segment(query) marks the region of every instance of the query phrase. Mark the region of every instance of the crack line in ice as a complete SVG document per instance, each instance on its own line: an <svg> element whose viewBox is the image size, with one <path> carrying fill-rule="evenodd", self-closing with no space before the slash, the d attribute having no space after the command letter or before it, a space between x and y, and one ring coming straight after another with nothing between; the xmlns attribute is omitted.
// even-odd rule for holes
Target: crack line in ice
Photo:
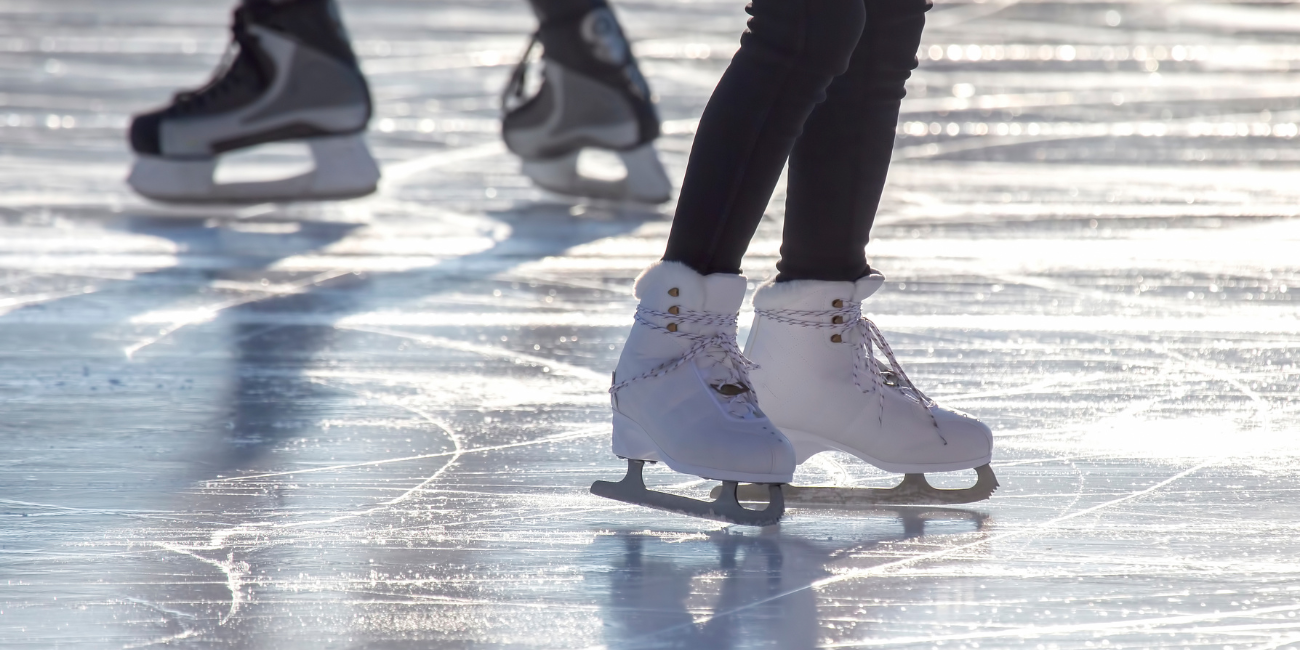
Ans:
<svg viewBox="0 0 1300 650"><path fill-rule="evenodd" d="M233 528L215 533L210 542L210 548L221 548L229 537L241 534L336 523L343 520L364 516L380 511L405 500L431 482L438 478L457 461L464 451L459 437L450 426L419 409L384 395L340 386L330 386L337 389L343 390L407 410L423 419L444 432L451 441L454 447L453 451L442 454L451 458L427 478L398 496L371 507L345 513L324 519L280 524L269 522L241 524Z"/></svg>
<svg viewBox="0 0 1300 650"><path fill-rule="evenodd" d="M1134 628L1156 628L1179 624L1228 618L1235 618L1300 610L1300 605L1283 605L1247 610L1163 617L1125 621L1116 621L1091 624L1087 623L1041 627L1025 627L1013 629L959 634L872 640L829 644L821 647L832 648L845 648L881 646L1007 637L1033 638L1048 635L1080 632ZM1244 631L1274 629L1294 629L1300 626L1300 621L1274 624L1259 624L1188 628L1187 632L1226 631Z"/></svg>
<svg viewBox="0 0 1300 650"><path fill-rule="evenodd" d="M529 609L544 609L551 610L555 609L555 604L547 601L537 602L527 602L465 598L435 594L420 594L416 593L404 594L367 590L353 590L344 588L348 593L367 594L397 599L408 599L409 603L397 600L378 601L388 604L395 604L426 605L431 603L465 605L477 605L510 606ZM565 603L565 611L578 611L599 612L604 608L599 605L583 605L571 603ZM433 580L414 581L412 584L442 582ZM370 604L377 601L367 600L360 600L360 604ZM384 581L389 584L394 584L389 581Z"/></svg>
<svg viewBox="0 0 1300 650"><path fill-rule="evenodd" d="M205 481L206 485L217 483L242 481L306 473L310 473L345 469L357 467L370 466L424 459L485 452L591 437L603 434L608 426L600 424L598 429L593 431L580 431L561 434L520 442L489 446L469 448L458 451L441 452L412 456L304 469L236 477L213 479Z"/></svg>
<svg viewBox="0 0 1300 650"><path fill-rule="evenodd" d="M493 346L482 345L440 337L403 332L397 330L340 324L337 328L407 339L431 345L459 351L474 353L489 357L507 360L522 359L536 365L550 367L553 374L561 374L600 383L608 382L609 376L585 368L549 358L513 351Z"/></svg>
<svg viewBox="0 0 1300 650"><path fill-rule="evenodd" d="M154 542L154 545L160 548L196 559L204 563L214 566L226 576L226 585L231 594L231 603L227 612L220 620L218 625L224 625L238 610L244 599L242 591L242 577L249 567L246 563L236 563L233 558L234 552L229 552L226 561L214 560L203 556L187 548L164 542ZM213 549L202 548L198 550L213 550L217 547L213 547Z"/></svg>
<svg viewBox="0 0 1300 650"><path fill-rule="evenodd" d="M95 508L81 508L42 503L34 502L30 502L0 498L0 504L20 505L25 506L91 514L169 514L170 511L154 510L103 509Z"/></svg>
<svg viewBox="0 0 1300 650"><path fill-rule="evenodd" d="M160 329L158 334L123 349L127 358L131 359L137 352L162 340L174 333L188 326L208 321L224 310L264 300L270 297L279 297L303 293L315 285L351 273L351 271L333 270L320 273L300 281L289 283L273 289L267 288L264 295L235 298L207 306L184 310L181 318ZM132 322L147 321L151 314L142 314L132 319Z"/></svg>
<svg viewBox="0 0 1300 650"><path fill-rule="evenodd" d="M126 600L142 605L163 613L189 618L196 618L196 615L178 610L169 609L161 605L145 600L131 597L127 597Z"/></svg>
<svg viewBox="0 0 1300 650"><path fill-rule="evenodd" d="M129 650L163 644L169 644L174 641L177 641L189 638L197 634L197 630L187 630L179 634L150 641L133 644L129 644L122 646L123 650Z"/></svg>
<svg viewBox="0 0 1300 650"><path fill-rule="evenodd" d="M224 625L238 610L244 599L241 578L248 568L247 563L235 563L233 549L228 554L228 560L224 562L207 558L195 552L201 550L219 550L224 548L228 539L244 534L259 534L267 531L335 523L347 519L369 515L406 500L422 488L438 478L453 465L463 452L460 439L450 427L425 412L384 395L342 387L333 387L410 411L444 432L452 442L454 449L449 460L425 480L396 497L372 507L320 520L279 524L272 522L240 524L230 529L214 532L206 546L185 547L163 542L154 542L155 545L166 550L192 557L215 567L222 571L227 577L227 587L231 593L231 605L226 615L221 618L218 625Z"/></svg>

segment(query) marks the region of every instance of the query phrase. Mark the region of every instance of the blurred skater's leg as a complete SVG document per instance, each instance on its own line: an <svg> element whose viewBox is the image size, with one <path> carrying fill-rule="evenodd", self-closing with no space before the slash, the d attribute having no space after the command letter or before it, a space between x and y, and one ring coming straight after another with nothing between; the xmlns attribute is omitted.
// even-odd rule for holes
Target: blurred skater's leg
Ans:
<svg viewBox="0 0 1300 650"><path fill-rule="evenodd" d="M362 137L371 113L370 95L333 0L248 0L234 12L231 46L222 65L207 84L195 90L177 93L168 106L135 117L130 128L130 143L138 158L128 182L143 195L160 200L182 202L245 202L352 197L373 192L380 173ZM312 172L291 178L265 182L218 184L213 177L219 155L261 144L302 140L310 146L316 165Z"/></svg>

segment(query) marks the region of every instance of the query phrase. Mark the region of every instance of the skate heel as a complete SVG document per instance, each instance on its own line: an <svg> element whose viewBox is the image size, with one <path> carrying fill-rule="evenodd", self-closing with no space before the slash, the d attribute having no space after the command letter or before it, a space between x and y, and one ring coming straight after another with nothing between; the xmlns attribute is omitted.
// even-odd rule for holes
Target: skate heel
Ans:
<svg viewBox="0 0 1300 650"><path fill-rule="evenodd" d="M380 177L380 170L365 142L363 134L358 133L341 136L314 138L308 141L315 162L310 193L315 196L327 196L340 197L365 195L375 191Z"/></svg>
<svg viewBox="0 0 1300 650"><path fill-rule="evenodd" d="M651 142L630 150L611 152L618 156L626 171L625 177L616 180L594 178L582 175L579 169L580 149L555 158L523 161L521 171L541 187L562 194L583 196L618 201L630 201L646 203L661 203L671 199L672 185Z"/></svg>
<svg viewBox="0 0 1300 650"><path fill-rule="evenodd" d="M629 418L614 410L613 417L612 450L615 455L623 458L658 462L663 460L659 448L642 428Z"/></svg>

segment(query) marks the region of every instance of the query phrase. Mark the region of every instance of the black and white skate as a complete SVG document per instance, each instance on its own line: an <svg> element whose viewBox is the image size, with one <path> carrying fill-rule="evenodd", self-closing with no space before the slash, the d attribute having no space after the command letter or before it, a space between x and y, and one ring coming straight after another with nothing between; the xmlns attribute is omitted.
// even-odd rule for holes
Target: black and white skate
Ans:
<svg viewBox="0 0 1300 650"><path fill-rule="evenodd" d="M744 484L743 489L757 498L746 499L737 497L739 486L735 481L724 481L722 485L713 490L711 502L650 490L645 485L642 474L645 461L629 459L627 475L619 482L595 481L590 488L591 494L619 501L697 517L740 525L767 526L778 523L784 514L784 496L778 485ZM761 510L751 510L741 505L739 500L754 501L767 501L767 507Z"/></svg>
<svg viewBox="0 0 1300 650"><path fill-rule="evenodd" d="M954 489L936 488L930 485L923 474L906 474L901 483L892 488L835 487L782 485L781 490L785 503L795 507L836 508L852 509L880 505L955 505L973 503L989 499L999 486L996 476L988 464L975 468L977 480L973 487ZM743 485L737 492L738 500L744 502L760 502L768 500L768 496L757 486ZM711 496L718 497L721 492L716 488Z"/></svg>
<svg viewBox="0 0 1300 650"><path fill-rule="evenodd" d="M249 2L235 10L231 44L224 62L207 84L195 90L177 93L169 106L135 116L128 135L137 159L127 182L138 192L156 200L189 203L223 202L240 203L285 200L348 198L374 192L380 172L362 137L371 113L369 90L330 0L302 0L292 3ZM219 157L230 152L274 142L302 142L310 148L315 166L310 172L288 178L237 182L217 182L216 171Z"/></svg>
<svg viewBox="0 0 1300 650"><path fill-rule="evenodd" d="M672 188L652 143L659 135L660 122L648 88L613 13L607 8L597 8L575 19L549 21L536 33L514 71L503 94L503 138L508 148L522 159L522 171L541 187L558 193L604 199L658 203L669 200ZM602 151L617 158L622 170L598 169L599 174L589 174L579 163L583 150ZM534 50L542 44L541 73L536 75Z"/></svg>

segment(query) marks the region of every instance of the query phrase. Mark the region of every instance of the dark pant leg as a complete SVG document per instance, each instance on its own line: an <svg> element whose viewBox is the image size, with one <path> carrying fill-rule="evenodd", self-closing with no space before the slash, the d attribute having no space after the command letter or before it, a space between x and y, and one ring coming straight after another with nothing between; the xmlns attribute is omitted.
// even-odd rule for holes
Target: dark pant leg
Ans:
<svg viewBox="0 0 1300 650"><path fill-rule="evenodd" d="M699 124L664 259L684 263L701 273L740 273L740 262L767 205L788 156L814 107L825 98L826 87L849 67L849 59L859 39L865 19L863 0L754 0L747 9L752 17L741 39L741 46L709 101Z"/></svg>
<svg viewBox="0 0 1300 650"><path fill-rule="evenodd" d="M846 72L829 85L826 101L816 106L790 156L785 223L777 281L800 279L853 281L870 273L864 252L887 175L905 82L917 64L916 54L930 0L864 0L867 12L866 26Z"/></svg>
<svg viewBox="0 0 1300 650"><path fill-rule="evenodd" d="M542 23L558 20L574 19L583 15L594 9L609 6L605 0L528 0L533 9Z"/></svg>

